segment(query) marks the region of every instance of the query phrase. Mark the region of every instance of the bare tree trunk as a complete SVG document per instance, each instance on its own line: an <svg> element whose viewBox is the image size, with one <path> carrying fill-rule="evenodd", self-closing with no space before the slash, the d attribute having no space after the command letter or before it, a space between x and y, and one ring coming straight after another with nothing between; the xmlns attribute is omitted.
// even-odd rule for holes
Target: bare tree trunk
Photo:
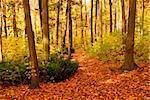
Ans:
<svg viewBox="0 0 150 100"><path fill-rule="evenodd" d="M112 33L112 2L113 1L109 0L110 12L110 33Z"/></svg>
<svg viewBox="0 0 150 100"><path fill-rule="evenodd" d="M15 5L16 1L14 1L13 4L13 27L14 37L18 37L17 29L16 20L16 9L15 11L16 6Z"/></svg>
<svg viewBox="0 0 150 100"><path fill-rule="evenodd" d="M100 16L99 14L100 18L99 16L100 20L100 38L102 43L102 37L103 33L102 35L103 29L103 25L102 12L102 0L100 0L100 4L99 9L100 7L100 14L99 12Z"/></svg>
<svg viewBox="0 0 150 100"><path fill-rule="evenodd" d="M85 1L85 37L84 35L85 41L84 39L85 43L86 46L87 42L86 39L87 33L86 31L88 26L87 23L87 5L86 0Z"/></svg>
<svg viewBox="0 0 150 100"><path fill-rule="evenodd" d="M91 0L91 44L93 47L93 0Z"/></svg>
<svg viewBox="0 0 150 100"><path fill-rule="evenodd" d="M123 70L128 70L130 71L136 69L138 66L135 64L134 59L134 41L135 27L135 22L136 8L136 0L129 0L129 15L128 22L129 20L128 25L128 32L126 40L125 49L125 60L124 65L120 68Z"/></svg>
<svg viewBox="0 0 150 100"><path fill-rule="evenodd" d="M117 19L116 16L117 18L116 14L117 16L116 12L116 8L115 6L115 10L114 19L114 33L116 30L116 23Z"/></svg>
<svg viewBox="0 0 150 100"><path fill-rule="evenodd" d="M96 0L96 4L95 7L96 5L95 10L95 41L97 41L97 14L98 4L98 0Z"/></svg>
<svg viewBox="0 0 150 100"><path fill-rule="evenodd" d="M69 61L71 57L71 53L72 43L72 23L71 10L71 0L68 0L68 15L69 23L68 27L69 31L69 38L68 36L69 40L68 53L68 57Z"/></svg>
<svg viewBox="0 0 150 100"><path fill-rule="evenodd" d="M36 52L35 45L34 37L34 33L32 29L32 25L31 20L30 11L29 0L23 0L24 9L25 17L25 29L27 34L28 40L29 52L30 56L31 68L32 68L31 71L32 72L31 75L31 83L29 87L30 88L32 89L40 87L39 86L39 77L38 68L38 64Z"/></svg>
<svg viewBox="0 0 150 100"><path fill-rule="evenodd" d="M107 28L106 15L107 15L106 11L106 7L107 3L106 5L106 0L104 0L104 14L105 18L104 25L105 33L107 33Z"/></svg>
<svg viewBox="0 0 150 100"><path fill-rule="evenodd" d="M122 33L126 33L126 25L125 12L125 7L124 0L121 0L122 10Z"/></svg>
<svg viewBox="0 0 150 100"><path fill-rule="evenodd" d="M64 48L66 45L66 36L67 32L68 20L68 4L67 2L66 13L66 19L65 30L63 36L63 42L62 47Z"/></svg>
<svg viewBox="0 0 150 100"><path fill-rule="evenodd" d="M57 19L56 24L57 22L56 27L56 46L58 49L58 44L59 32L59 20L60 12L61 0L59 0L57 6Z"/></svg>
<svg viewBox="0 0 150 100"><path fill-rule="evenodd" d="M7 38L8 34L7 32L7 28L6 15L6 4L2 4L3 8L3 14L4 26L5 37ZM3 3L6 3L6 1L3 1Z"/></svg>
<svg viewBox="0 0 150 100"><path fill-rule="evenodd" d="M2 13L0 16L0 63L4 62L3 61L2 50ZM3 5L2 4L3 2L1 0L0 5L0 13L4 12L3 11Z"/></svg>
<svg viewBox="0 0 150 100"><path fill-rule="evenodd" d="M141 35L145 34L144 33L144 0L142 0L142 20L141 31Z"/></svg>
<svg viewBox="0 0 150 100"><path fill-rule="evenodd" d="M45 59L45 63L46 67L49 61L50 48L50 44L49 31L48 16L48 0L42 0L42 26L43 40L44 54Z"/></svg>
<svg viewBox="0 0 150 100"><path fill-rule="evenodd" d="M83 15L82 8L83 4L82 6L82 0L80 0L80 18L81 22L80 20L81 30L81 43L84 44L83 35Z"/></svg>

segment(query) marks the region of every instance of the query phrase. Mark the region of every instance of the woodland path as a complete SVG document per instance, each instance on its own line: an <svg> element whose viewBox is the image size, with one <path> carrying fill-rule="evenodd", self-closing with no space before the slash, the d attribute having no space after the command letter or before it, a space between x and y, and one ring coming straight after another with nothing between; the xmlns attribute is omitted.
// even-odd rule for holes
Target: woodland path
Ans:
<svg viewBox="0 0 150 100"><path fill-rule="evenodd" d="M148 69L148 65L142 64L140 70L136 70L131 72L122 73L116 72L111 72L109 68L109 67L116 66L120 66L120 64L116 64L114 65L110 63L104 63L98 60L94 57L89 57L83 50L79 49L79 51L78 49L74 55L73 53L73 59L77 59L79 62L79 68L75 74L68 80L64 82L56 83L41 83L40 86L42 88L38 89L30 90L27 85L21 85L17 87L15 86L5 87L5 88L0 86L0 100L51 100L150 100L150 91L149 82L150 84Z"/></svg>

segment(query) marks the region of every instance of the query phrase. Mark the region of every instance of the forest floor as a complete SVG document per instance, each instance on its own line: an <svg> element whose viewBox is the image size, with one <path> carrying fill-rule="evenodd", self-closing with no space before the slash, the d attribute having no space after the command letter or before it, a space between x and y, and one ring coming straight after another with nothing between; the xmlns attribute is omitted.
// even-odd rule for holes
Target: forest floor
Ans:
<svg viewBox="0 0 150 100"><path fill-rule="evenodd" d="M111 63L105 62L105 63L96 59L96 57L89 57L84 51L79 49L79 51L78 49L74 55L73 53L73 59L77 59L79 62L79 67L77 71L70 79L63 82L55 83L40 83L40 88L38 89L33 89L35 90L28 89L28 85L11 86L7 87L0 86L0 100L150 100L150 91L149 68L149 64L141 64L139 69L129 72L119 73L121 72L114 72L110 71L110 67L114 66L118 67L122 64L120 63L113 64Z"/></svg>

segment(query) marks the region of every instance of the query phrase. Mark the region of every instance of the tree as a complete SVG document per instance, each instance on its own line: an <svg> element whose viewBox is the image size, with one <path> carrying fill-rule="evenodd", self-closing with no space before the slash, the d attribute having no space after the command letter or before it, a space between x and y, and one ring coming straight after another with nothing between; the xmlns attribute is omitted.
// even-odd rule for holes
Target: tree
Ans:
<svg viewBox="0 0 150 100"><path fill-rule="evenodd" d="M114 14L115 12L114 17L114 31L116 31L116 23L117 25L116 21L117 23L117 17L116 19L117 15L116 12L117 14L116 9L116 8L115 6L115 10Z"/></svg>
<svg viewBox="0 0 150 100"><path fill-rule="evenodd" d="M49 31L48 16L48 0L42 0L42 27L43 41L44 52L45 62L46 67L47 65L49 60L50 48L49 44L50 45Z"/></svg>
<svg viewBox="0 0 150 100"><path fill-rule="evenodd" d="M2 52L2 11L3 13L2 9L3 11L2 7L3 8L2 4L3 2L1 0L0 5L0 14L1 12L0 17L0 63L4 62L3 61Z"/></svg>
<svg viewBox="0 0 150 100"><path fill-rule="evenodd" d="M80 20L81 28L81 40L82 44L84 44L83 37L83 17L82 13L83 15L82 8L83 4L82 6L82 0L80 0L80 18L81 22Z"/></svg>
<svg viewBox="0 0 150 100"><path fill-rule="evenodd" d="M72 43L72 23L71 10L71 0L68 0L67 4L68 2L68 21L69 19L68 24L69 22L68 26L69 32L69 38L68 36L69 40L68 51L68 57L69 61L71 57L71 53Z"/></svg>
<svg viewBox="0 0 150 100"><path fill-rule="evenodd" d="M59 20L60 12L61 0L58 0L57 7L57 15L56 28L56 45L58 48L58 39L59 35L58 37L59 33Z"/></svg>
<svg viewBox="0 0 150 100"><path fill-rule="evenodd" d="M62 47L63 49L66 45L66 37L67 31L68 19L68 4L67 2L66 13L66 17L65 28L63 36L63 40Z"/></svg>
<svg viewBox="0 0 150 100"><path fill-rule="evenodd" d="M126 25L125 12L125 7L124 0L121 0L121 4L122 12L122 33L126 33Z"/></svg>
<svg viewBox="0 0 150 100"><path fill-rule="evenodd" d="M2 5L3 7L3 14L4 26L5 37L7 38L8 35L7 30L7 26L6 17L7 19L6 14L6 0L4 0Z"/></svg>
<svg viewBox="0 0 150 100"><path fill-rule="evenodd" d="M144 4L144 0L142 0L142 19L141 17L142 21L141 30L141 35L143 35L144 31L144 8L145 8Z"/></svg>
<svg viewBox="0 0 150 100"><path fill-rule="evenodd" d="M130 71L136 69L138 66L135 64L134 59L134 36L135 32L134 34L135 30L135 22L136 8L136 0L129 0L129 13L128 22L129 20L128 25L128 32L126 40L125 49L125 61L123 65L122 67L121 65L121 69L124 70L128 70Z"/></svg>
<svg viewBox="0 0 150 100"><path fill-rule="evenodd" d="M93 0L91 0L91 44L93 47Z"/></svg>
<svg viewBox="0 0 150 100"><path fill-rule="evenodd" d="M95 41L97 41L97 14L98 4L98 0L96 0L95 9Z"/></svg>
<svg viewBox="0 0 150 100"><path fill-rule="evenodd" d="M112 2L113 1L109 0L110 12L110 33L112 33Z"/></svg>
<svg viewBox="0 0 150 100"><path fill-rule="evenodd" d="M99 12L100 16L99 14L100 24L100 33L101 43L102 41L102 37L103 33L102 35L103 29L103 24L102 11L102 0L100 0L99 6L100 14Z"/></svg>
<svg viewBox="0 0 150 100"><path fill-rule="evenodd" d="M31 20L30 11L29 0L23 0L24 11L25 15L25 28L28 39L29 53L30 55L31 69L32 67L31 72L31 83L29 87L30 88L32 89L35 88L39 87L39 77L38 68L38 64L36 52L35 45L34 37L34 33L32 29L32 25Z"/></svg>
<svg viewBox="0 0 150 100"><path fill-rule="evenodd" d="M13 3L12 7L13 6L12 8L13 12L13 27L14 37L18 37L17 29L16 20L16 9L15 11L16 6L15 5L16 1L14 0Z"/></svg>
<svg viewBox="0 0 150 100"><path fill-rule="evenodd" d="M87 44L86 39L87 34L86 31L88 26L87 22L88 20L87 16L88 18L87 13L87 5L86 0L85 1L85 32L84 30L85 34L85 46ZM77 25L77 24L76 23L76 25Z"/></svg>

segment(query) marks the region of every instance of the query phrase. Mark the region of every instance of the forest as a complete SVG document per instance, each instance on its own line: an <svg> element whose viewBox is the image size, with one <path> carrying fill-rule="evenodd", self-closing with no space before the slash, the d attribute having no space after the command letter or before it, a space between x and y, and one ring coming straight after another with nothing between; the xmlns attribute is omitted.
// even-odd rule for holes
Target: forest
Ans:
<svg viewBox="0 0 150 100"><path fill-rule="evenodd" d="M0 100L76 100L150 100L150 75L149 71L150 63L150 0L0 0Z"/></svg>

